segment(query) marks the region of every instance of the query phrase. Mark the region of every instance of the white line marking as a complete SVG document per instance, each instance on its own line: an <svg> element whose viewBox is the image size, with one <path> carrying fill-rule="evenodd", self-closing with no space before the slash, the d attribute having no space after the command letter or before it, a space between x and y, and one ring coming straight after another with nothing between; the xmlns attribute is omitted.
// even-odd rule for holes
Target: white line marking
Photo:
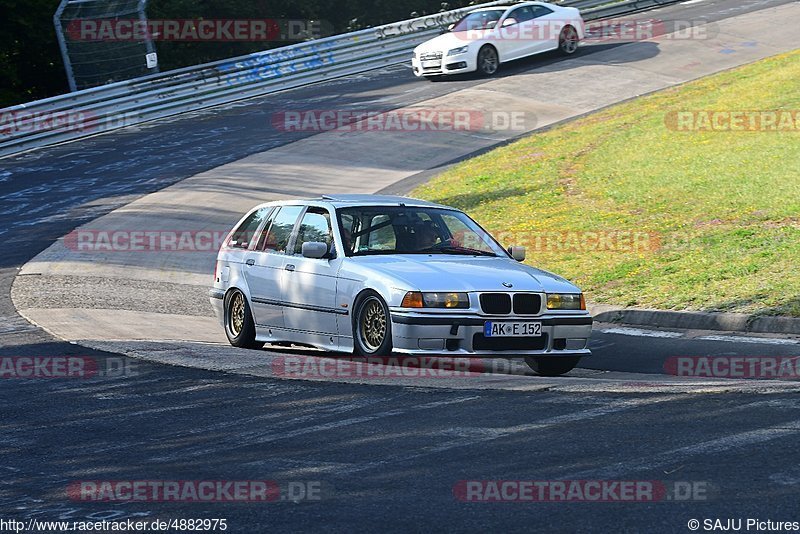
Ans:
<svg viewBox="0 0 800 534"><path fill-rule="evenodd" d="M648 330L643 329L619 327L612 328L600 329L599 332L607 334L613 334L643 337L666 338L677 338L684 337L685 334L681 332Z"/></svg>
<svg viewBox="0 0 800 534"><path fill-rule="evenodd" d="M697 4L705 1L707 0L686 0L688 1L681 2L680 5L688 5Z"/></svg>
<svg viewBox="0 0 800 534"><path fill-rule="evenodd" d="M796 345L800 344L800 341L790 339L774 338L764 338L740 336L709 335L707 336L697 337L696 340L711 341L733 342L740 343L764 344L783 345Z"/></svg>

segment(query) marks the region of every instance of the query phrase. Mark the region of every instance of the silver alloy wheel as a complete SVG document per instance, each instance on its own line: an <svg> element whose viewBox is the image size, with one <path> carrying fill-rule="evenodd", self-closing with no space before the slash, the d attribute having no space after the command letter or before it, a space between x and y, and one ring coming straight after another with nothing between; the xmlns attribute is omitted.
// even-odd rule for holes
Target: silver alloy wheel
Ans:
<svg viewBox="0 0 800 534"><path fill-rule="evenodd" d="M577 32L574 27L568 26L562 30L559 41L559 47L562 52L566 54L573 54L577 50L579 42Z"/></svg>
<svg viewBox="0 0 800 534"><path fill-rule="evenodd" d="M490 46L486 46L479 51L477 60L478 64L478 69L483 73L487 75L492 75L497 71L499 62L496 50Z"/></svg>
<svg viewBox="0 0 800 534"><path fill-rule="evenodd" d="M362 305L360 311L358 323L358 329L360 340L365 348L372 352L376 351L383 345L386 334L387 319L383 304L375 297L368 297Z"/></svg>
<svg viewBox="0 0 800 534"><path fill-rule="evenodd" d="M229 321L229 328L234 337L238 337L244 327L245 312L244 297L241 292L236 292L230 304Z"/></svg>

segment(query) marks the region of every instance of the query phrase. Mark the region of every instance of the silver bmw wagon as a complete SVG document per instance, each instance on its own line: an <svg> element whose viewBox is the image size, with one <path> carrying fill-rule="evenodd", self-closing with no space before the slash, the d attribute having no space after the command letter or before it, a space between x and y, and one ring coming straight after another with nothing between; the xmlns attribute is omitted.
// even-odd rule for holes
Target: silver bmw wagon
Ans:
<svg viewBox="0 0 800 534"><path fill-rule="evenodd" d="M535 372L552 377L572 370L583 356L587 356L592 323L581 290L560 276L522 264L526 254L522 247L504 248L465 213L451 207L405 197L370 195L328 195L314 199L269 202L255 207L239 221L224 242L217 259L210 300L232 346L260 349L264 344L309 346L332 351L351 352L358 356L388 356L393 353L439 356L522 357Z"/></svg>

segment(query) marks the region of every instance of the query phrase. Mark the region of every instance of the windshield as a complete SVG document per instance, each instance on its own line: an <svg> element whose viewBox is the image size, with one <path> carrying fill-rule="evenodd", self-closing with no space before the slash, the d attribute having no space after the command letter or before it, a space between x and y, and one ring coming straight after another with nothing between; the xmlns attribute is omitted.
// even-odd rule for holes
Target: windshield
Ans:
<svg viewBox="0 0 800 534"><path fill-rule="evenodd" d="M488 10L469 13L454 25L451 31L456 32L491 29L495 26L505 11L503 10Z"/></svg>
<svg viewBox="0 0 800 534"><path fill-rule="evenodd" d="M387 254L438 254L492 256L508 256L493 238L464 213L454 210L438 208L393 206L363 206L337 210L340 229L347 256Z"/></svg>

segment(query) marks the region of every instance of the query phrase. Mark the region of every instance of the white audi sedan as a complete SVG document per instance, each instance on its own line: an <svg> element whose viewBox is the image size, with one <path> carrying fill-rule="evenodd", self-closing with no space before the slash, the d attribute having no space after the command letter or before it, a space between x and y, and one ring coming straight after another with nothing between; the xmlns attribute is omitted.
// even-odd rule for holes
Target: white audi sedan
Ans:
<svg viewBox="0 0 800 534"><path fill-rule="evenodd" d="M417 46L412 52L412 70L416 76L435 77L444 75L477 71L482 75L489 76L495 74L501 63L553 50L557 50L566 55L574 54L584 36L584 22L578 9L539 2L526 2L513 5L480 8L470 12L448 28L447 32Z"/></svg>
<svg viewBox="0 0 800 534"><path fill-rule="evenodd" d="M503 248L464 212L449 207L406 197L369 195L335 195L309 200L281 201L262 204L245 215L228 235L218 255L210 300L232 346L258 348L266 344L311 346L326 350L351 352L359 356L389 356L392 352L412 355L523 357L538 374L553 376L568 372L587 354L592 321L580 289L559 276L523 264L524 248L516 247Z"/></svg>

